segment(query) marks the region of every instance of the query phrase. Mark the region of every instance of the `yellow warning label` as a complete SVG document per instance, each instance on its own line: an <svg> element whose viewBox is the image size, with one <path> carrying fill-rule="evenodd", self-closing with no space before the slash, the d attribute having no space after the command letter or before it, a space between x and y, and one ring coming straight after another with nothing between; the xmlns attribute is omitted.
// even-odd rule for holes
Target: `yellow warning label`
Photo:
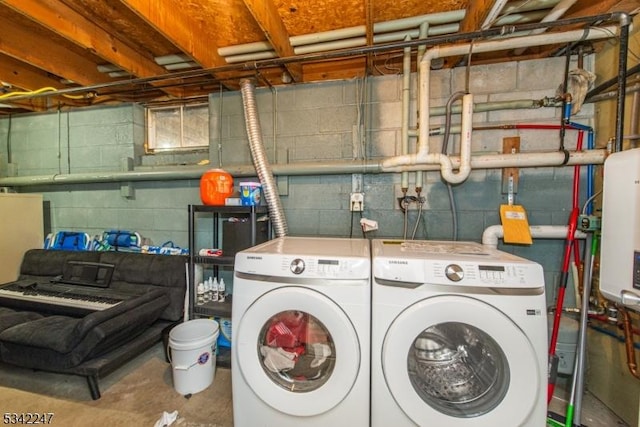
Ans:
<svg viewBox="0 0 640 427"><path fill-rule="evenodd" d="M526 213L524 207L517 205L500 205L500 215L504 234L503 239L505 243L526 244L532 244L532 240Z"/></svg>

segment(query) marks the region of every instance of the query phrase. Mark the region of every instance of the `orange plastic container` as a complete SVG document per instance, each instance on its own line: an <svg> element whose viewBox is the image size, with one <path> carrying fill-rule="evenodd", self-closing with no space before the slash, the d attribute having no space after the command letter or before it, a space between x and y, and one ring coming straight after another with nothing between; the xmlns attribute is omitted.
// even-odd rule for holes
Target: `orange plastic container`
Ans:
<svg viewBox="0 0 640 427"><path fill-rule="evenodd" d="M200 194L203 204L208 205L225 205L225 199L233 194L233 179L231 175L222 169L211 169L203 174L200 181Z"/></svg>

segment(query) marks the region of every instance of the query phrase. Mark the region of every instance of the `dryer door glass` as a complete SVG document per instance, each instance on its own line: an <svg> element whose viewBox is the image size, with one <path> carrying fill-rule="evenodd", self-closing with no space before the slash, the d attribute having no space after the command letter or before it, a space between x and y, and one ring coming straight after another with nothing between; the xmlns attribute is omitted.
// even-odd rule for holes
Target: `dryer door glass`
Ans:
<svg viewBox="0 0 640 427"><path fill-rule="evenodd" d="M493 338L478 328L462 322L446 322L433 325L424 330L416 337L408 351L407 364L411 384L422 400L440 412L451 416L464 418L475 417L490 412L503 400L509 385L509 366L505 354Z"/></svg>
<svg viewBox="0 0 640 427"><path fill-rule="evenodd" d="M258 337L258 357L264 371L271 380L279 386L288 391L302 393L313 391L323 386L331 376L334 371L336 359L336 348L330 333L322 322L311 314L302 311L288 310L277 313L264 324Z"/></svg>

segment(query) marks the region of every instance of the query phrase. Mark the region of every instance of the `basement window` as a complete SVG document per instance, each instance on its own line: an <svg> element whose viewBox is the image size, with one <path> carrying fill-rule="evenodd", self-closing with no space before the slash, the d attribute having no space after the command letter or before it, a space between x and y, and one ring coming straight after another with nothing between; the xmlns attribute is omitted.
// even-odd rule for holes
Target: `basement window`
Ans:
<svg viewBox="0 0 640 427"><path fill-rule="evenodd" d="M209 147L209 115L208 104L190 104L186 105L179 105L156 107L147 107L147 138L145 151L149 153L171 151L203 150Z"/></svg>

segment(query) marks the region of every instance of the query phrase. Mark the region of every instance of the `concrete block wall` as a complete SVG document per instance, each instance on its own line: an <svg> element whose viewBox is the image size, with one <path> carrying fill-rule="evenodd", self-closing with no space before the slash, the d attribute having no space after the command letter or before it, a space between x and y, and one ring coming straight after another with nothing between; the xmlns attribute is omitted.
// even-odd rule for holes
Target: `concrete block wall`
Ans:
<svg viewBox="0 0 640 427"><path fill-rule="evenodd" d="M0 170L3 176L13 175L21 177L66 175L122 171L127 159L133 159L134 165L139 165L144 157L145 120L143 107L134 103L116 107L92 108L68 112L25 115L0 119ZM106 230L116 229L137 231L157 245L170 240L187 247L187 204L199 203L198 183L189 181L172 181L174 182L92 183L72 185L51 185L20 187L17 191L42 193L50 209L50 231L84 231L92 236L101 234ZM172 203L166 204L169 194Z"/></svg>
<svg viewBox="0 0 640 427"><path fill-rule="evenodd" d="M28 115L11 118L11 155L20 176L104 170L120 171L122 157L132 157L141 171L166 165L194 164L208 158L211 167L251 164L240 92L210 94L210 150L204 153L144 155L144 109L136 105L91 109L85 111ZM256 99L266 153L271 163L320 161L377 160L400 154L402 77L396 74L383 77L256 89ZM165 182L135 182L128 194L119 183L20 188L21 192L42 192L51 203L53 230L70 229L85 230L92 234L113 228L137 230L157 245L169 240L180 246L187 246L187 205L200 203L198 179ZM367 237L398 238L404 236L405 218L396 201L400 194L400 174L367 174L356 176L347 173L332 175L283 176L287 189L281 197L291 235L360 236L359 213L349 212L349 193L355 190L365 192L364 217L378 221L379 229ZM564 76L564 57L504 64L471 66L469 84L476 103L553 97ZM520 169L520 181L516 201L527 209L530 224L566 224L571 206L572 167ZM475 170L465 183L453 187L458 214L458 239L480 241L484 228L499 223L499 205L506 203L500 170ZM437 171L424 173L423 195L426 199L422 212L412 206L406 217L407 235L422 239L452 239L452 222L447 190ZM521 151L555 151L559 145L558 131L526 131L504 130L474 131L472 149L475 154L501 152L503 137L521 136ZM539 261L545 269L549 303L554 300L563 243L556 241L537 241L532 247L500 244L502 249ZM474 113L475 126L521 123L560 123L560 108L545 108ZM465 89L467 68L432 71L431 107L443 107L452 93ZM0 119L0 138L3 172L9 170L6 160L7 118ZM411 128L416 128L416 75L411 76ZM591 126L594 108L586 104L574 120ZM428 141L432 151L440 151L443 137L435 136ZM453 134L449 143L449 152L459 151L458 135ZM576 133L567 131L566 148L575 148ZM409 195L415 195L415 173L410 174ZM444 116L431 116L432 126L444 124ZM410 139L410 150L415 150L415 139ZM237 182L255 177L237 177ZM460 123L455 113L452 121ZM574 304L569 294L567 304Z"/></svg>
<svg viewBox="0 0 640 427"><path fill-rule="evenodd" d="M320 84L255 90L259 117L269 161L329 161L337 159L379 159L400 154L402 80L399 75L372 78L364 84L361 80L331 82ZM354 188L351 174L326 176L290 176L287 194L282 199L291 235L358 236L360 214L349 212L349 193L356 189L365 193L365 209L362 216L379 222L379 231L368 233L369 237L403 237L406 220L398 206L397 197L401 196L400 174L371 174L363 176L361 188ZM470 86L475 103L553 98L563 80L564 58L493 65L471 66ZM530 223L536 225L566 225L571 207L571 187L574 171L572 167L521 169L516 202L527 209ZM458 213L458 239L479 241L485 227L500 223L499 206L508 202L502 191L502 174L500 170L476 170L466 182L453 187ZM408 235L428 239L452 239L452 222L447 190L437 171L424 174L423 195L426 199L423 211L411 208L406 218ZM245 132L240 93L212 94L210 101L213 116L221 117L221 129L216 130L221 144L221 158L212 153L212 161L224 165L251 163ZM475 154L502 152L502 138L520 136L522 151L554 151L559 149L559 131L508 130L474 131L472 149ZM563 248L560 241L540 241L531 247L500 244L500 248L541 262L545 268L549 302L554 301ZM474 126L524 123L559 124L561 109L547 107L524 110L506 110L474 113ZM465 89L466 68L432 71L431 107L443 107L452 93ZM412 75L410 127L416 128L416 76ZM591 125L594 111L592 105L585 105L573 121ZM566 149L576 148L577 132L568 130L565 140ZM443 137L435 136L429 142L432 151L440 151ZM449 152L458 152L459 135L451 135ZM431 116L431 126L444 124L444 116ZM415 195L415 173L410 175L409 195ZM575 304L569 291L566 303ZM415 138L410 140L410 150L415 150ZM459 123L459 118L454 113L452 122ZM584 186L580 200L585 201ZM585 167L580 176L586 177Z"/></svg>

